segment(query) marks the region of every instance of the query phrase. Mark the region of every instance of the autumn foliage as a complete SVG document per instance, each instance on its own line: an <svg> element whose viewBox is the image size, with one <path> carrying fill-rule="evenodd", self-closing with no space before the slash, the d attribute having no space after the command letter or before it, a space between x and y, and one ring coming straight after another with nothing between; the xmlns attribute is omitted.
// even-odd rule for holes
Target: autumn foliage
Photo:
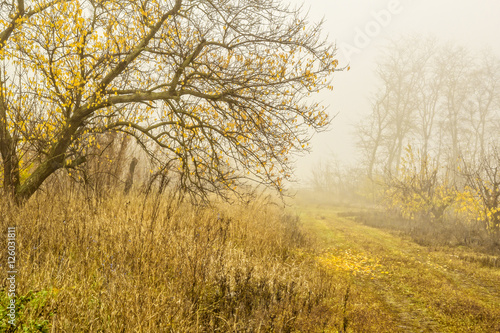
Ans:
<svg viewBox="0 0 500 333"><path fill-rule="evenodd" d="M387 189L385 193L385 202L390 208L398 211L403 217L411 220L418 219L425 219L435 221L441 220L445 211L455 200L456 192L452 186L446 182L446 175L442 175L443 171L439 169L429 156L422 156L418 152L414 152L411 146L408 146L402 160L398 175L392 178L387 185Z"/></svg>
<svg viewBox="0 0 500 333"><path fill-rule="evenodd" d="M419 152L415 152L412 147L408 146L397 176L392 177L386 184L382 199L386 207L391 211L416 224L423 223L438 224L463 222L475 230L484 230L491 234L496 235L500 230L500 187L498 164L500 160L496 149L476 163L462 161L456 173L456 182L451 182L452 178L443 167L439 168L436 161L427 156L422 156Z"/></svg>
<svg viewBox="0 0 500 333"><path fill-rule="evenodd" d="M500 183L498 145L500 98L500 59L494 54L486 50L474 52L464 47L450 43L443 43L435 39L410 36L389 42L377 65L377 74L380 85L372 100L372 111L357 126L358 144L365 176L361 177L370 186L359 186L364 196L383 205L392 215L396 214L414 228L421 226L436 233L439 228L445 228L447 233L460 229L472 231L476 234L488 234L493 240L500 229L499 187Z"/></svg>
<svg viewBox="0 0 500 333"><path fill-rule="evenodd" d="M94 148L101 149L98 138L108 132L118 132L130 136L150 155L156 169L174 175L185 189L202 196L234 189L245 179L273 186L280 191L284 180L291 177L289 154L308 149L309 127L320 131L330 122L322 105L306 100L307 96L324 88L332 88L329 81L338 64L334 57L334 46L320 40L320 26L310 24L295 10L274 1L205 1L160 0L124 1L85 0L20 1L0 3L0 57L2 61L0 96L0 142L3 170L3 188L18 199L28 198L53 174L65 170L76 174Z"/></svg>

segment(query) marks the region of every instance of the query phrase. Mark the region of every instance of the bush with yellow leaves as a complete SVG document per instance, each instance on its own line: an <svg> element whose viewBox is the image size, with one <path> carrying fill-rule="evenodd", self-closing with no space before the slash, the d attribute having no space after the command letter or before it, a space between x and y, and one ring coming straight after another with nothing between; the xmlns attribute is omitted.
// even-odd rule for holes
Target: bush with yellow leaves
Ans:
<svg viewBox="0 0 500 333"><path fill-rule="evenodd" d="M384 203L389 209L399 212L403 218L411 220L422 219L433 221L442 219L446 210L453 204L456 198L456 190L446 181L447 177L440 177L437 162L432 160L428 155L422 157L419 152L415 153L410 145L408 146L397 174L388 182L386 190Z"/></svg>

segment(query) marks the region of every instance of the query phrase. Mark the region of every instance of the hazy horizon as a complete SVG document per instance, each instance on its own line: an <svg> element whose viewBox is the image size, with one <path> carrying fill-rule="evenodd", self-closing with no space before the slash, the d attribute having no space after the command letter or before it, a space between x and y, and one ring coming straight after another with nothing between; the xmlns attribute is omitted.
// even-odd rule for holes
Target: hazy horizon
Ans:
<svg viewBox="0 0 500 333"><path fill-rule="evenodd" d="M336 73L333 82L334 90L322 93L316 98L329 106L328 111L331 115L336 115L328 132L315 134L312 140L312 153L298 158L296 176L303 185L310 176L313 165L334 156L344 163L351 164L356 162L356 151L352 124L371 112L368 99L375 91L377 87L373 70L381 49L389 40L408 35L420 35L424 37L433 37L444 43L450 42L465 47L474 52L489 48L495 55L500 55L500 45L494 32L500 31L500 21L496 18L500 12L500 1L489 0L480 2L464 1L433 1L425 0L417 2L406 0L376 0L332 1L322 0L318 1L307 0L290 2L304 5L302 10L306 11L311 22L317 22L324 18L323 31L330 41L337 44L337 56L341 65L350 65L350 71Z"/></svg>

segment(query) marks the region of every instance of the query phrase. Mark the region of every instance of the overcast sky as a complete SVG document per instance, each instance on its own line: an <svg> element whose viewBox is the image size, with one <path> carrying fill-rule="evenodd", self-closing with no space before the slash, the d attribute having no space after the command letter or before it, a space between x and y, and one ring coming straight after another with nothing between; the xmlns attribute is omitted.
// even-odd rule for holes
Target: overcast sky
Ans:
<svg viewBox="0 0 500 333"><path fill-rule="evenodd" d="M332 155L348 163L356 163L354 139L352 124L371 111L368 99L376 89L376 81L372 71L381 48L388 39L393 39L399 36L415 34L436 37L439 41L452 42L475 49L489 48L500 56L500 0L417 0L293 0L289 3L303 3L303 9L309 12L310 21L316 22L324 18L324 32L329 35L329 39L337 44L338 50L337 54L341 64L350 64L351 68L349 72L337 73L333 82L334 90L319 95L321 100L328 105L330 114L337 114L328 133L315 134L312 144L314 153L298 159L297 168L297 176L303 180L308 178L311 172L311 168L321 160L325 161Z"/></svg>

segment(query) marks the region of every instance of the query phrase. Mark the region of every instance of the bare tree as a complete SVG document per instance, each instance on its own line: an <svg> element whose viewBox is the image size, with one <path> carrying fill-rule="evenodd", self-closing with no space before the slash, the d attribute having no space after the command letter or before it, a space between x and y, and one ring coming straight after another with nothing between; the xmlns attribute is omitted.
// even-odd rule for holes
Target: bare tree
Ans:
<svg viewBox="0 0 500 333"><path fill-rule="evenodd" d="M472 142L471 141L472 151L471 159L481 159L484 157L488 140L495 137L498 129L493 126L495 119L495 111L499 111L496 104L500 96L500 61L493 55L489 51L483 54L477 67L469 76L469 81L474 88L465 104L465 110L470 129Z"/></svg>
<svg viewBox="0 0 500 333"><path fill-rule="evenodd" d="M389 125L389 115L387 111L387 105L385 105L385 99L377 100L373 103L373 110L367 119L362 121L357 125L356 130L357 142L358 146L361 150L361 154L365 157L368 173L368 178L373 179L374 170L379 163L380 157L384 153L383 151L384 145L387 140L386 135L387 129Z"/></svg>
<svg viewBox="0 0 500 333"><path fill-rule="evenodd" d="M443 137L447 142L441 143L448 147L448 151L446 164L453 171L457 170L458 162L463 147L462 143L466 142L464 134L465 134L464 113L466 103L472 91L472 87L468 79L467 74L470 70L469 66L463 64L473 64L473 59L467 50L462 47L447 45L438 56L437 61L437 68L440 68L439 76L443 78L443 100L440 114L442 130L445 135Z"/></svg>
<svg viewBox="0 0 500 333"><path fill-rule="evenodd" d="M447 174L456 179L459 158L475 159L481 157L487 144L498 139L498 135L500 88L499 84L500 60L491 53L485 53L479 58L464 48L448 44L440 44L434 39L426 39L411 37L392 42L388 46L380 62L377 72L381 85L372 103L372 113L357 126L358 142L363 154L369 178L373 178L374 170L379 174L395 175L400 164L402 147L411 144L422 152L422 156L430 155L451 171Z"/></svg>
<svg viewBox="0 0 500 333"><path fill-rule="evenodd" d="M417 133L417 138L422 148L422 156L427 156L435 143L438 118L443 86L443 78L435 61L435 56L439 51L439 47L434 39L427 39L418 44L419 46L420 62L416 64L421 72L421 79L415 91L414 90L417 106L417 117L416 121Z"/></svg>
<svg viewBox="0 0 500 333"><path fill-rule="evenodd" d="M418 97L417 93L425 80L425 67L431 54L432 44L422 42L416 37L391 42L384 50L384 55L377 68L377 75L381 84L372 104L372 116L358 126L360 138L359 142L363 148L367 152L369 176L372 177L378 155L384 155L382 167L387 174L396 173L405 146L417 130L418 111L425 111ZM430 124L426 124L422 131L429 131ZM420 113L421 117L429 117Z"/></svg>
<svg viewBox="0 0 500 333"><path fill-rule="evenodd" d="M490 146L478 161L474 161L461 159L461 175L465 178L467 187L473 191L473 195L478 199L481 204L479 208L481 211L479 215L482 221L484 229L495 232L500 232L500 152L498 146Z"/></svg>
<svg viewBox="0 0 500 333"><path fill-rule="evenodd" d="M83 164L91 147L99 147L97 138L104 133L119 132L132 136L160 164L159 168L177 173L184 188L203 195L235 188L244 177L281 189L284 179L290 177L289 155L306 149L309 138L308 125L319 131L330 122L323 106L307 101L308 95L330 86L331 75L337 68L334 46L320 39L320 25L310 25L298 11L276 1L244 0L162 0L158 1L140 0L64 0L26 1L20 0L0 2L0 54L3 64L0 81L0 143L5 189L19 201L30 197L50 175L60 169L71 169ZM32 171L21 181L22 165L30 165Z"/></svg>

